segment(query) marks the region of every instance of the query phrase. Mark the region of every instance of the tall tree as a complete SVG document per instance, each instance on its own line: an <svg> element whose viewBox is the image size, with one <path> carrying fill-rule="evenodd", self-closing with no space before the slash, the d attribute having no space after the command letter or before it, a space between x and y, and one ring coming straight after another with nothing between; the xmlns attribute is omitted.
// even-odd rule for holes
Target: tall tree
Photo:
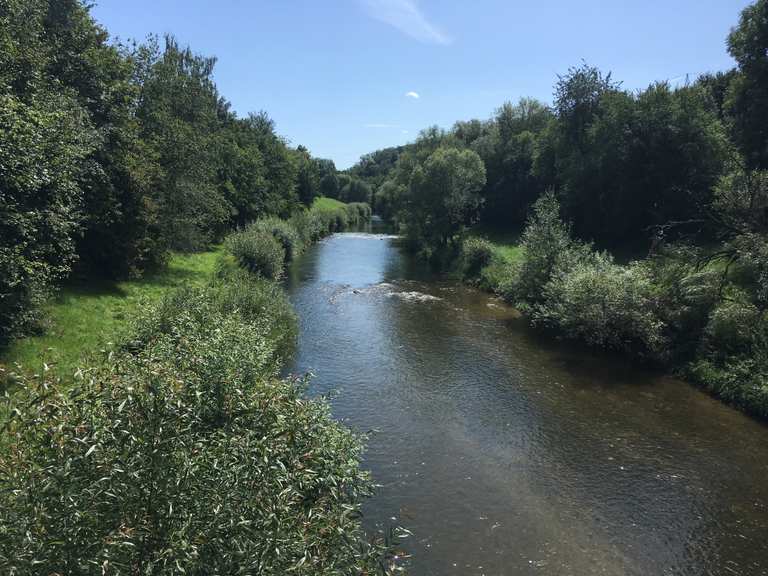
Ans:
<svg viewBox="0 0 768 576"><path fill-rule="evenodd" d="M729 52L737 62L740 73L733 79L727 100L726 107L733 119L734 125L733 135L741 150L749 167L754 168L768 168L768 92L768 0L759 0L742 11L739 25L732 30L728 38Z"/></svg>
<svg viewBox="0 0 768 576"><path fill-rule="evenodd" d="M486 178L485 168L481 159L474 151L451 148L439 148L427 158L424 164L416 168L411 176L409 201L407 213L407 229L412 241L429 252L436 252L448 246L470 224L476 220L481 204L480 191L485 184Z"/></svg>

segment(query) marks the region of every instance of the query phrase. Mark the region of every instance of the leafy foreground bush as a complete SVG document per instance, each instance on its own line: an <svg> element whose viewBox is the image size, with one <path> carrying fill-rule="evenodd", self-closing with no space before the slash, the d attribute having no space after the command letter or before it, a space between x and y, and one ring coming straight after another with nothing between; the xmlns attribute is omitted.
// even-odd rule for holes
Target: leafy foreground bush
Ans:
<svg viewBox="0 0 768 576"><path fill-rule="evenodd" d="M250 226L243 230L233 233L226 238L225 245L227 251L233 255L241 266L251 272L268 279L279 279L284 272L285 252L283 247L273 234L256 226Z"/></svg>
<svg viewBox="0 0 768 576"><path fill-rule="evenodd" d="M18 574L321 574L372 574L386 571L388 558L382 545L367 543L360 528L359 500L372 492L369 477L359 469L361 440L331 417L327 403L302 397L303 382L275 378L282 346L267 330L259 310L269 307L271 290L263 280L251 281L258 296L252 299L239 291L247 281L241 278L231 293L221 286L182 292L138 320L132 333L123 339L116 350L94 366L83 370L74 388L64 391L47 374L22 380L19 392L6 401L13 412L3 431L5 445L0 456L0 561L3 573ZM287 320L284 301L272 318Z"/></svg>

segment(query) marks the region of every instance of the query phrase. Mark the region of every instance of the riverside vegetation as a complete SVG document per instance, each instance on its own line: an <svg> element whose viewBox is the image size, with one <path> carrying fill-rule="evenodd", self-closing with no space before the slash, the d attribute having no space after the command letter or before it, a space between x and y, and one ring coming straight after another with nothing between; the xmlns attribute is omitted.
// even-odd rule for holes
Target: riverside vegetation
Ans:
<svg viewBox="0 0 768 576"><path fill-rule="evenodd" d="M411 247L439 266L459 268L466 279L499 294L523 311L532 323L560 335L668 367L729 402L759 417L768 418L768 136L764 129L768 103L768 0L759 0L744 10L728 38L728 48L738 67L725 73L707 74L676 89L662 81L636 93L625 91L612 77L585 63L557 78L552 108L531 98L503 105L492 119L457 122L452 129L426 128L414 143L369 154L349 171L374 189L374 210L394 223L407 237ZM484 238L506 238L501 244Z"/></svg>
<svg viewBox="0 0 768 576"><path fill-rule="evenodd" d="M372 492L371 479L358 467L363 440L332 419L327 402L303 398L304 380L278 378L278 373L292 353L296 336L296 317L279 283L284 262L294 257L310 242L370 218L368 205L321 205L286 221L267 217L230 236L208 283L172 291L154 305L144 307L101 356L80 368L72 381L63 381L48 371L15 373L13 394L6 395L0 468L0 565L11 573L118 574L225 573L370 574L394 571L388 545L367 540L360 527L359 503Z"/></svg>
<svg viewBox="0 0 768 576"><path fill-rule="evenodd" d="M373 486L359 466L363 440L332 419L326 402L304 398L304 381L277 377L296 342L296 319L279 284L286 263L323 235L369 219L371 205L404 233L411 248L518 306L534 324L563 336L668 367L754 415L768 417L768 134L768 0L759 0L744 10L727 43L738 67L674 88L662 81L634 94L586 63L570 70L556 82L553 107L531 99L503 105L491 120L459 122L449 131L431 127L410 145L374 152L346 173L281 137L265 111L238 118L212 80L215 59L199 55L170 36L137 44L117 44L93 19L82 0L0 0L0 329L2 404L0 408L0 568L14 574L169 574L173 573L366 574L396 571L388 542L367 539L360 525L360 503ZM58 330L72 301L84 312L83 335ZM118 287L104 306L91 309L83 286ZM46 347L62 340L56 364L45 362ZM9 361L41 358L39 369Z"/></svg>
<svg viewBox="0 0 768 576"><path fill-rule="evenodd" d="M277 377L296 344L296 318L278 282L285 265L315 239L370 218L369 206L320 198L321 190L354 201L357 184L346 180L341 187L332 161L313 158L304 147L290 148L264 112L238 119L211 79L215 59L199 56L170 37L137 45L117 45L92 19L86 4L77 0L5 0L0 3L0 348L5 364L0 365L0 572L15 574L287 574L373 574L393 570L388 545L367 538L360 527L360 503L372 491L371 479L359 467L363 439L332 419L326 402L304 398L304 380Z"/></svg>

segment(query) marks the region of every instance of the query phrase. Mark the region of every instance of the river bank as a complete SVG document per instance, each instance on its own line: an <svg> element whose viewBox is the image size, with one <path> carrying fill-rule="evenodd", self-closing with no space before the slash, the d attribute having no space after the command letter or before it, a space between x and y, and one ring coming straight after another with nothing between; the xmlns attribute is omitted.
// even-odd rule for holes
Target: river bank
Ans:
<svg viewBox="0 0 768 576"><path fill-rule="evenodd" d="M532 326L543 329L555 337L582 342L593 348L617 352L641 365L655 365L761 420L768 419L768 315L756 301L760 280L753 280L750 265L731 260L726 266L718 256L710 257L704 250L683 244L664 246L648 257L620 264L612 255L572 238L569 227L560 220L558 204L545 197L535 205L527 227L520 235L496 235L473 230L464 241L453 269L465 282L495 294L517 307Z"/></svg>
<svg viewBox="0 0 768 576"><path fill-rule="evenodd" d="M78 357L76 373L60 375L43 363L40 370L19 369L11 375L14 386L0 400L3 436L0 442L0 566L14 574L91 572L90 562L101 571L129 569L156 574L242 571L262 574L389 573L392 561L390 541L369 537L362 531L359 508L373 488L370 476L359 467L363 438L332 418L326 401L305 398L306 378L278 378L295 349L296 319L275 267L260 269L263 254L291 262L300 252L284 253L280 234L289 230L297 238L315 241L358 221L365 212L360 206L344 205L301 213L296 217L310 235L303 236L293 221L262 220L227 238L221 251L184 263L198 273L172 290L169 274L141 299L142 286L124 285L125 295L102 304L101 311L131 306L103 351L83 355L70 347L64 351ZM69 300L77 312L88 298ZM101 325L110 329L116 317ZM59 313L66 318L64 300Z"/></svg>
<svg viewBox="0 0 768 576"><path fill-rule="evenodd" d="M43 332L12 341L5 349L0 350L0 368L13 373L17 364L30 371L49 370L61 377L70 378L89 354L94 354L119 335L121 329L145 307L156 304L172 291L184 287L200 287L210 282L225 251L224 246L220 245L211 250L194 253L174 253L162 269L133 280L113 281L100 278L76 279L65 284L45 306ZM300 250L310 243L334 230L341 230L347 226L348 216L337 216L345 213L347 204L329 198L317 198L310 212L323 213L322 224L324 232L319 228L314 232L305 229L313 238L302 238Z"/></svg>

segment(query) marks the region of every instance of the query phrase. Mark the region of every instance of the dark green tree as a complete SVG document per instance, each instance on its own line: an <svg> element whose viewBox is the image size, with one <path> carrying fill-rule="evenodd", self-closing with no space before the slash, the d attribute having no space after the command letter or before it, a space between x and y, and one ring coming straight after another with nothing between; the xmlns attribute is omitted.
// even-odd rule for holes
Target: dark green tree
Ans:
<svg viewBox="0 0 768 576"><path fill-rule="evenodd" d="M743 10L738 26L732 30L728 38L728 50L738 64L739 74L733 79L727 99L726 108L733 120L733 137L738 144L750 168L768 168L768 100L768 0L759 0Z"/></svg>
<svg viewBox="0 0 768 576"><path fill-rule="evenodd" d="M438 148L424 163L413 171L411 178L406 220L407 231L412 242L429 254L438 252L446 247L464 231L465 227L475 222L481 205L480 191L486 182L486 171L481 159L474 151L451 148Z"/></svg>

